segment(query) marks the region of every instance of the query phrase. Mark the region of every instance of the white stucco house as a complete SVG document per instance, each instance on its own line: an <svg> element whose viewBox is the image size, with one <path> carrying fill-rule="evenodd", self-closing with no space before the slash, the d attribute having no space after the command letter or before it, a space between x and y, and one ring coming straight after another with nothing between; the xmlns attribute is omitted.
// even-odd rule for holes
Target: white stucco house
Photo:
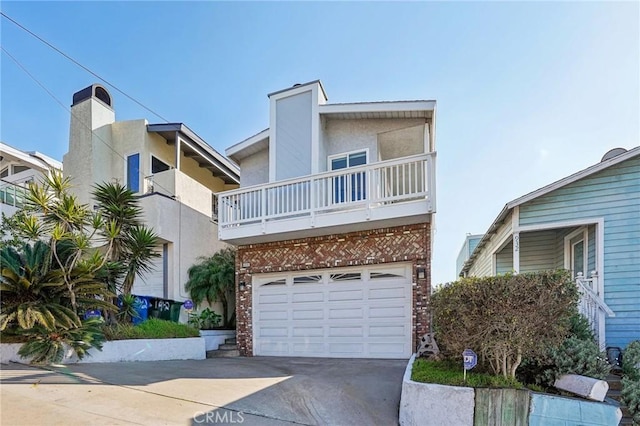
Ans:
<svg viewBox="0 0 640 426"><path fill-rule="evenodd" d="M69 148L63 159L64 174L72 178L73 190L81 202L92 204L91 194L95 184L118 180L139 196L145 222L161 237L156 251L161 255L155 263L155 271L136 281L133 288L133 294L183 301L189 298L183 286L188 279L187 269L197 262L198 257L211 255L227 245L218 240L217 203L216 193L239 187L239 167L216 151L183 123L150 124L145 120L117 121L111 95L103 86L95 84L74 94L71 109Z"/></svg>
<svg viewBox="0 0 640 426"><path fill-rule="evenodd" d="M29 183L41 181L42 177L49 174L51 170L62 170L62 163L48 156L36 151L24 151L13 147L7 144L0 142L0 211L6 215L12 215L22 207L24 199L24 193L27 188Z"/></svg>
<svg viewBox="0 0 640 426"><path fill-rule="evenodd" d="M269 94L270 127L228 148L225 153L241 167L240 188L219 195L219 238L238 247L236 307L238 348L242 355L360 358L409 358L420 339L429 329L428 298L430 293L432 224L436 207L435 186L435 101L425 100L331 104L320 81L316 80Z"/></svg>

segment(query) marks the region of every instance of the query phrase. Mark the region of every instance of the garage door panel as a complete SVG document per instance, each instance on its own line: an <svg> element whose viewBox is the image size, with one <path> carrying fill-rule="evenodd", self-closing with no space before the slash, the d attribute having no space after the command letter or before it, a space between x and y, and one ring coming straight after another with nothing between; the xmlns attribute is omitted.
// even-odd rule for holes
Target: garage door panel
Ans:
<svg viewBox="0 0 640 426"><path fill-rule="evenodd" d="M386 356L393 356L402 357L407 350L406 345L399 344L394 342L383 342L379 343L369 343L368 345L369 353L373 355Z"/></svg>
<svg viewBox="0 0 640 426"><path fill-rule="evenodd" d="M329 343L329 354L352 354L355 356L361 356L364 352L364 343L350 343L346 342L344 343Z"/></svg>
<svg viewBox="0 0 640 426"><path fill-rule="evenodd" d="M284 353L288 353L289 349L289 344L285 342L275 342L263 341L259 346L261 355L279 355Z"/></svg>
<svg viewBox="0 0 640 426"><path fill-rule="evenodd" d="M258 301L261 305L274 304L284 304L288 303L288 297L287 293L277 293L275 294L261 294L259 298L258 297Z"/></svg>
<svg viewBox="0 0 640 426"><path fill-rule="evenodd" d="M292 348L292 355L296 355L300 356L304 355L309 356L320 356L326 352L325 345L322 341L318 343L293 343Z"/></svg>
<svg viewBox="0 0 640 426"><path fill-rule="evenodd" d="M373 288L369 290L369 300L383 300L385 301L393 299L406 299L407 295L406 289L401 286L396 286L398 287Z"/></svg>
<svg viewBox="0 0 640 426"><path fill-rule="evenodd" d="M368 330L368 336L373 337L381 337L392 338L398 336L404 336L406 332L406 326L402 325L380 325L376 326L370 326Z"/></svg>
<svg viewBox="0 0 640 426"><path fill-rule="evenodd" d="M369 317L374 319L377 318L403 318L405 315L405 308L402 306L393 306L389 307L369 307Z"/></svg>
<svg viewBox="0 0 640 426"><path fill-rule="evenodd" d="M260 337L287 337L288 335L288 328L286 327L260 327L259 330Z"/></svg>
<svg viewBox="0 0 640 426"><path fill-rule="evenodd" d="M287 320L288 316L288 311L286 310L260 310L258 316L259 320Z"/></svg>
<svg viewBox="0 0 640 426"><path fill-rule="evenodd" d="M328 319L364 319L364 308L347 307L345 308L329 308L328 313Z"/></svg>
<svg viewBox="0 0 640 426"><path fill-rule="evenodd" d="M324 327L306 327L294 326L292 329L292 335L295 337L324 337Z"/></svg>
<svg viewBox="0 0 640 426"><path fill-rule="evenodd" d="M293 320L322 320L324 317L324 313L323 309L316 309L312 310L302 309L294 309L292 312L292 316Z"/></svg>
<svg viewBox="0 0 640 426"><path fill-rule="evenodd" d="M328 301L347 301L362 300L364 295L364 289L355 289L353 290L334 290L329 293Z"/></svg>
<svg viewBox="0 0 640 426"><path fill-rule="evenodd" d="M328 329L328 337L359 337L359 338L363 337L364 327L360 326L329 326Z"/></svg>
<svg viewBox="0 0 640 426"><path fill-rule="evenodd" d="M294 292L292 295L292 302L297 303L324 302L324 292Z"/></svg>

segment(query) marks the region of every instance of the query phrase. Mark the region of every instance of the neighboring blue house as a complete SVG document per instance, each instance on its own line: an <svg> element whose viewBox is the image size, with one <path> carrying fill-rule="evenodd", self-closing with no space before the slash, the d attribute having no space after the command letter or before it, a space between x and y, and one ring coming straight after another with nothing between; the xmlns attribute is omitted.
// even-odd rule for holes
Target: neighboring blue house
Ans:
<svg viewBox="0 0 640 426"><path fill-rule="evenodd" d="M580 308L589 320L602 348L611 346L624 348L633 340L640 339L640 146L628 151L620 148L608 152L599 163L556 182L507 203L461 269L460 276L486 276L509 272L530 272L550 269L565 268L571 271L583 295Z"/></svg>
<svg viewBox="0 0 640 426"><path fill-rule="evenodd" d="M467 234L465 241L458 255L456 265L456 275L459 276L462 274L462 269L466 262L470 257L473 252L484 235L480 234L472 235L471 234Z"/></svg>

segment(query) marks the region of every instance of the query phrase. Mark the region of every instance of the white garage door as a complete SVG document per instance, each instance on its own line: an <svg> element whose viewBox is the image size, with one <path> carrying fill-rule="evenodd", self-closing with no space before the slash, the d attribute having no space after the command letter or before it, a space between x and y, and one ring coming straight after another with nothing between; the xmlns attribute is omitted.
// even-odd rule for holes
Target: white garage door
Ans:
<svg viewBox="0 0 640 426"><path fill-rule="evenodd" d="M272 356L340 357L351 358L409 358L411 354L411 320L412 316L411 267L408 263L384 268L343 268L319 271L308 271L286 274L260 274L253 277L253 297L254 305L253 326L255 355Z"/></svg>

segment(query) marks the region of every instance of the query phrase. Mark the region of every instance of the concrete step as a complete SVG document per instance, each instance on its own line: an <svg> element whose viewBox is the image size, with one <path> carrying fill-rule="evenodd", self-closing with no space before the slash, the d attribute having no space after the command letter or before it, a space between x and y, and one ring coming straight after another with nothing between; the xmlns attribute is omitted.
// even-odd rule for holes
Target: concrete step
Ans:
<svg viewBox="0 0 640 426"><path fill-rule="evenodd" d="M225 344L237 344L237 341L235 337L233 338L229 338L225 339Z"/></svg>
<svg viewBox="0 0 640 426"><path fill-rule="evenodd" d="M608 382L609 386L609 390L621 390L622 388L621 377L614 374L609 374L605 380Z"/></svg>
<svg viewBox="0 0 640 426"><path fill-rule="evenodd" d="M227 343L219 345L218 350L236 350L237 348L237 344L235 343Z"/></svg>
<svg viewBox="0 0 640 426"><path fill-rule="evenodd" d="M207 351L206 354L206 358L228 357L239 357L240 355L238 350L237 349L234 349L230 350L217 350Z"/></svg>

